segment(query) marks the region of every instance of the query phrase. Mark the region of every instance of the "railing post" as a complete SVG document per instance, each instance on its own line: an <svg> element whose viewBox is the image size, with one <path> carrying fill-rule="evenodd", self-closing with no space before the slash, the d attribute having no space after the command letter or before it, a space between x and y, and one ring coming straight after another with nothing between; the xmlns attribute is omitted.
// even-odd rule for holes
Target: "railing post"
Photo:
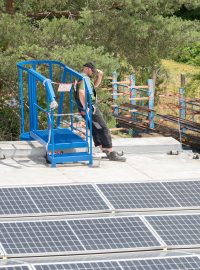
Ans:
<svg viewBox="0 0 200 270"><path fill-rule="evenodd" d="M55 154L55 145L54 130L54 110L51 110L50 116L51 118L51 124L50 126L51 130L50 132L51 136L52 152L52 160L51 165L52 163L51 167L55 167L55 160L54 162Z"/></svg>
<svg viewBox="0 0 200 270"><path fill-rule="evenodd" d="M21 114L20 125L21 134L25 132L24 121L25 116L24 113L24 101L23 86L23 71L22 69L18 67L18 71L19 85L19 89L20 105L20 110Z"/></svg>
<svg viewBox="0 0 200 270"><path fill-rule="evenodd" d="M186 109L185 94L185 77L182 73L181 76L181 87L179 89L179 104L180 108L179 113L179 117L185 119L186 117Z"/></svg>
<svg viewBox="0 0 200 270"><path fill-rule="evenodd" d="M185 93L185 77L182 73L181 75L181 87L179 89L179 117L183 119L186 119L186 110ZM186 130L186 128L181 126L180 121L179 119L179 128L181 133L184 133Z"/></svg>
<svg viewBox="0 0 200 270"><path fill-rule="evenodd" d="M117 81L117 73L115 70L112 75L112 84L113 94L113 98L115 101L118 97L117 92L118 94L118 85L114 83L118 82ZM114 114L117 115L119 114L119 111L118 106L115 106L114 109Z"/></svg>
<svg viewBox="0 0 200 270"><path fill-rule="evenodd" d="M30 76L32 77L32 91L33 105L34 103L33 108L33 116L34 126L34 130L38 129L38 111L36 106L35 105L37 102L37 81L35 77L34 76ZM34 62L32 66L32 68L36 71L37 66L35 62Z"/></svg>
<svg viewBox="0 0 200 270"><path fill-rule="evenodd" d="M63 105L64 97L65 93L63 92L61 92L60 95L58 107L58 114L61 114L62 114L63 110ZM67 81L67 71L68 70L64 69L63 74L61 81L61 82L66 83ZM60 126L61 116L59 115L57 118L57 127L59 127Z"/></svg>
<svg viewBox="0 0 200 270"><path fill-rule="evenodd" d="M135 86L136 82L135 79L135 75L131 74L133 75L130 75L130 98L136 98L136 90ZM130 100L130 102L132 105L136 105L136 100ZM136 113L133 112L132 115L134 119L135 121L136 119Z"/></svg>
<svg viewBox="0 0 200 270"><path fill-rule="evenodd" d="M36 101L35 99L33 85L33 78L32 74L28 73L28 88L29 104L29 111L30 127L30 131L33 131L35 128L35 105L34 105Z"/></svg>
<svg viewBox="0 0 200 270"><path fill-rule="evenodd" d="M70 93L70 115L71 113L70 118L71 128L72 132L73 130L74 124L73 126L74 121L74 117L73 115L74 111L73 98L73 86L71 86ZM74 82L73 81L73 77L71 73L70 74L70 83Z"/></svg>
<svg viewBox="0 0 200 270"><path fill-rule="evenodd" d="M89 164L91 165L93 164L92 151L92 113L93 115L92 106L92 101L91 92L89 88L90 87L91 89L91 86L88 78L86 77L84 78L85 88L85 110L86 130L86 142L90 141L89 142L88 144L89 148L89 152L90 156ZM88 111L88 104L89 106L89 114ZM90 132L90 134L88 137L88 133ZM89 95L89 99L88 97ZM89 105L88 103L89 101Z"/></svg>
<svg viewBox="0 0 200 270"><path fill-rule="evenodd" d="M148 111L149 127L150 129L154 129L155 126L154 121L154 110L153 112L154 108L154 84L152 79L148 79L148 95L149 99L148 103L149 113Z"/></svg>

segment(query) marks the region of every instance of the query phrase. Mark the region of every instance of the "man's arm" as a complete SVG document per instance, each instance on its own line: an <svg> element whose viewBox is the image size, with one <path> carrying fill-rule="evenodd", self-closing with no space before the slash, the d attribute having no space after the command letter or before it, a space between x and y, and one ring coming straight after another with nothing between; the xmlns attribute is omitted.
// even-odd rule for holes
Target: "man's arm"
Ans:
<svg viewBox="0 0 200 270"><path fill-rule="evenodd" d="M84 109L86 109L85 106L85 101L86 103L85 98L85 89L81 89L83 88L79 89L79 98L82 105Z"/></svg>
<svg viewBox="0 0 200 270"><path fill-rule="evenodd" d="M103 76L103 71L102 71L98 69L97 68L96 78L94 82L94 87L96 88L101 84Z"/></svg>

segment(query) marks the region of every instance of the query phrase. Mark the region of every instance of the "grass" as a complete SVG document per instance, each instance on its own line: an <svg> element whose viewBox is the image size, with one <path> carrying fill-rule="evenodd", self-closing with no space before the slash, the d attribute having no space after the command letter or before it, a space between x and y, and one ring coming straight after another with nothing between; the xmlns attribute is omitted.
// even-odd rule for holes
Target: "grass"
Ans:
<svg viewBox="0 0 200 270"><path fill-rule="evenodd" d="M200 74L200 67L198 67L191 65L181 63L171 60L162 60L162 67L164 71L162 75L164 79L162 83L159 86L156 93L157 97L157 101L155 107L157 112L163 114L170 114L175 116L179 116L179 99L178 95L179 93L179 89L181 86L181 74L185 74L185 78L186 86L185 85L186 93L186 98L200 98L200 84L198 80L191 80L193 75ZM187 104L187 119L192 121L192 117L190 109L193 108ZM195 122L200 123L200 116L195 114ZM165 125L173 126L177 126L167 121ZM162 96L159 96L159 91L161 92ZM194 109L199 110L196 106ZM193 133L190 130L189 133Z"/></svg>
<svg viewBox="0 0 200 270"><path fill-rule="evenodd" d="M191 65L180 63L177 62L172 60L162 60L161 65L162 63L162 66L166 72L166 74L163 82L160 87L164 92L169 92L178 93L178 89L180 88L180 78L181 74L184 74L186 78L186 84L190 82L191 80L191 76L196 74L200 72L200 67L198 67Z"/></svg>

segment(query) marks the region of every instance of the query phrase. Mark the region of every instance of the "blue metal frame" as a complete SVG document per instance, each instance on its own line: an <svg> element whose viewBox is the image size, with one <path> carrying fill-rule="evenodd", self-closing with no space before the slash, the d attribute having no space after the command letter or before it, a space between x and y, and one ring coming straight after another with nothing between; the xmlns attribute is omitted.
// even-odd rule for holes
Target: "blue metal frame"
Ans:
<svg viewBox="0 0 200 270"><path fill-rule="evenodd" d="M138 92L140 95L140 97L144 97L144 94L146 94L146 98L148 95L148 107L149 109L148 116L146 116L146 114L138 112L132 112L132 118L135 120L133 121L137 121L137 116L145 116L148 117L149 123L149 127L150 129L154 129L155 125L154 120L154 90L155 92L153 80L151 79L148 80L148 89L144 88L137 88L136 85L136 79L134 74L133 74L131 75L130 76L130 102L132 105L136 105L136 98L135 100L133 99L137 97ZM118 97L117 93L118 91L118 85L128 87L128 85L126 84L121 84L119 81L117 84L117 73L115 72L114 71L112 75L113 91L113 99L115 99L115 101ZM115 107L114 115L118 115L119 113L119 108L117 107L118 108ZM143 100L139 106L144 106L144 103Z"/></svg>
<svg viewBox="0 0 200 270"><path fill-rule="evenodd" d="M179 117L183 119L186 119L186 109L185 94L185 89L186 88L183 87L179 88L179 107L180 105L179 113ZM185 133L186 132L186 128L184 127L179 123L180 127L180 131L181 133Z"/></svg>
<svg viewBox="0 0 200 270"><path fill-rule="evenodd" d="M185 96L185 88L179 88L179 107L180 105L179 116L180 118L185 119L186 117L186 104L184 94Z"/></svg>
<svg viewBox="0 0 200 270"><path fill-rule="evenodd" d="M19 91L21 114L21 131L20 140L37 140L46 147L47 154L47 158L51 163L53 168L58 163L73 162L88 161L90 165L93 163L92 152L92 101L91 96L92 90L88 79L86 78L80 73L70 68L64 64L58 61L44 60L31 60L17 63L19 79ZM49 108L49 103L56 100L56 96L53 87L54 67L55 65L60 67L60 73L61 83L71 83L75 80L79 81L83 80L85 85L86 99L86 108L90 108L89 112L86 112L86 138L84 139L75 133L76 129L73 125L74 102L73 97L73 85L70 90L70 105L69 103L71 124L70 128L60 128L61 118L60 116L57 117L57 121L54 121L56 116L53 110ZM29 114L29 120L30 122L28 130L25 130L25 120L24 97L25 96L24 89L24 81L23 74L28 73L28 92ZM43 84L47 94L46 103L46 108L43 108L37 104L37 82L39 81ZM38 129L39 118L38 117L38 109L47 115L47 129L43 130ZM44 65L49 67L49 79L37 71L38 65ZM58 115L63 113L63 105L65 93L60 93L58 104ZM77 148L84 148L83 152L63 153L65 154L55 153L56 150L73 149ZM69 82L66 80L69 74ZM91 95L88 100L87 95Z"/></svg>
<svg viewBox="0 0 200 270"><path fill-rule="evenodd" d="M130 98L135 98L136 98L136 87L135 89L136 82L135 75L133 74L131 75L130 76ZM132 116L135 122L137 120L137 116L136 112L132 112ZM133 100L131 99L130 102L132 105L136 105L136 100Z"/></svg>
<svg viewBox="0 0 200 270"><path fill-rule="evenodd" d="M112 75L112 84L113 94L113 98L115 101L118 97L118 85L114 83L117 82L117 73L115 70ZM119 110L118 106L115 106L114 109L114 115L118 115L119 114Z"/></svg>
<svg viewBox="0 0 200 270"><path fill-rule="evenodd" d="M148 104L149 110L148 116L149 122L149 128L154 129L155 125L154 124L154 110L153 112L154 106L154 84L152 79L149 79L148 82L148 94L149 100Z"/></svg>

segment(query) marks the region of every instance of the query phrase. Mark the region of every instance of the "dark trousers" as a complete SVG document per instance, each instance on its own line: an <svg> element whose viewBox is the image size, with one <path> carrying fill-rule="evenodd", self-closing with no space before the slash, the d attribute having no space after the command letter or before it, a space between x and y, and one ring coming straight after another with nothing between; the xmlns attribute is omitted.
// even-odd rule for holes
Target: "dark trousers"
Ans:
<svg viewBox="0 0 200 270"><path fill-rule="evenodd" d="M112 141L110 132L108 128L101 112L96 104L94 106L93 104L94 110L92 117L92 135L95 146L102 146L102 148L112 148ZM85 115L82 114L80 108L79 111L82 115L85 120ZM89 123L88 124L89 126Z"/></svg>
<svg viewBox="0 0 200 270"><path fill-rule="evenodd" d="M95 146L100 146L100 145L104 148L112 148L112 141L110 132L104 119L102 114L97 105L93 105L95 106L94 114L93 112L92 119L92 133L93 139Z"/></svg>

